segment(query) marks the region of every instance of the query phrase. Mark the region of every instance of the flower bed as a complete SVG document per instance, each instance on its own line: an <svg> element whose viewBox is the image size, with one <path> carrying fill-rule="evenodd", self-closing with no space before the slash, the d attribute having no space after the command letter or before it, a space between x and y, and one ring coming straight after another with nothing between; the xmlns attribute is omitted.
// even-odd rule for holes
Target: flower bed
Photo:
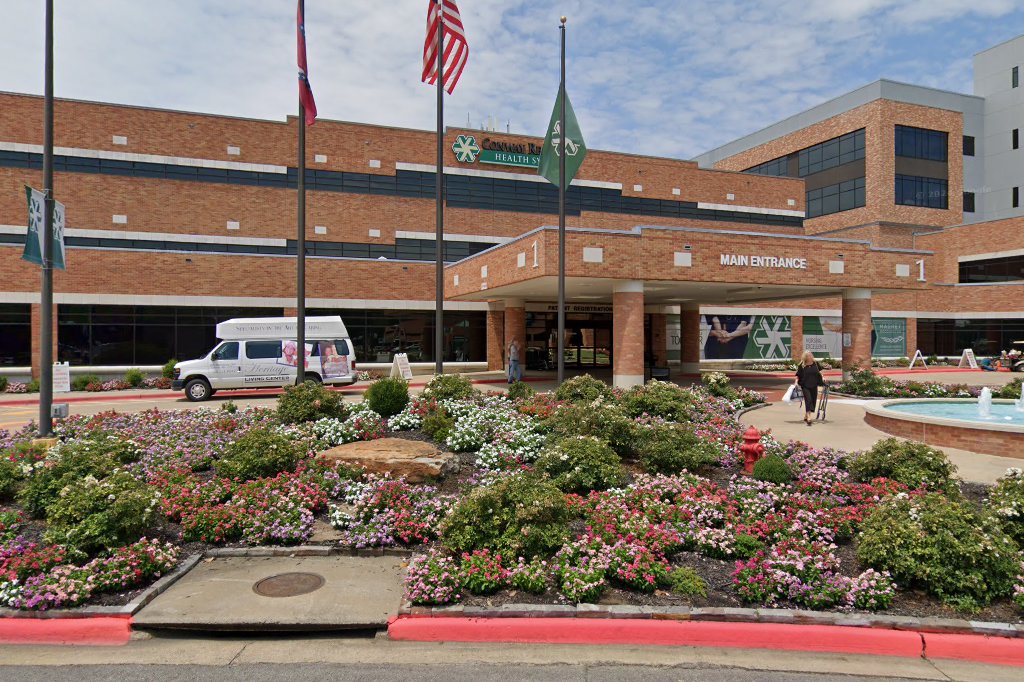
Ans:
<svg viewBox="0 0 1024 682"><path fill-rule="evenodd" d="M978 398L982 388L968 386L964 384L944 384L936 382L909 380L894 380L887 377L878 375L867 368L852 372L849 380L832 384L831 389L836 392L863 397L892 398Z"/></svg>
<svg viewBox="0 0 1024 682"><path fill-rule="evenodd" d="M1020 562L1021 476L1013 474L985 500L965 498L940 453L897 444L866 457L763 437L761 442L793 479L785 484L743 477L737 452L743 430L734 413L760 396L736 391L717 375L704 386L686 389L657 381L628 391L613 391L586 376L570 380L556 395L447 397L440 389L412 399L401 412L385 420L361 403L338 417L287 425L271 410L111 413L65 420L56 427L63 444L48 453L26 446L30 432L0 433L0 496L0 565L0 602L21 609L61 608L108 599L167 572L177 559L215 545L291 545L308 541L318 521L336 527L343 547L407 547L416 553L409 566L406 597L415 604L538 602L575 603L603 600L641 604L741 605L948 615L950 606L972 610L974 619L1018 620L1014 598L1024 603L1024 570ZM315 458L334 444L386 435L431 440L460 455L462 470L448 480L421 485L386 477L366 477ZM155 503L155 514L142 528L110 510L67 509L71 501L94 498L103 481ZM903 544L886 549L884 530L895 522L905 531ZM57 532L57 521L73 517L89 534ZM316 387L300 400L318 401Z"/></svg>

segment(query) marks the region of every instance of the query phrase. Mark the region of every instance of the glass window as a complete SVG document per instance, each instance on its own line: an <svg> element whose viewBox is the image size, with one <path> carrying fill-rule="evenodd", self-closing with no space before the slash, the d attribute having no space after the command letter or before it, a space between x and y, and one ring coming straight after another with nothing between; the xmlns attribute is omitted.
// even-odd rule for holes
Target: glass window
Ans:
<svg viewBox="0 0 1024 682"><path fill-rule="evenodd" d="M959 283L985 283L1024 280L1024 256L1009 257L961 262L959 266Z"/></svg>
<svg viewBox="0 0 1024 682"><path fill-rule="evenodd" d="M0 352L0 367L7 366L15 366L22 367L31 365L31 319L30 306L26 304L0 304Z"/></svg>
<svg viewBox="0 0 1024 682"><path fill-rule="evenodd" d="M865 146L865 132L863 128L835 138L828 140L800 151L798 160L799 176L803 177L864 158Z"/></svg>
<svg viewBox="0 0 1024 682"><path fill-rule="evenodd" d="M975 212L975 192L963 192L963 212Z"/></svg>
<svg viewBox="0 0 1024 682"><path fill-rule="evenodd" d="M344 340L336 340L334 344L337 355L347 356L349 353L349 349L348 342Z"/></svg>
<svg viewBox="0 0 1024 682"><path fill-rule="evenodd" d="M1013 208L1019 208L1019 187L1012 187L1012 199L1011 203Z"/></svg>
<svg viewBox="0 0 1024 682"><path fill-rule="evenodd" d="M975 138L972 136L963 135L963 156L975 156Z"/></svg>
<svg viewBox="0 0 1024 682"><path fill-rule="evenodd" d="M1016 89L1019 85L1019 66L1013 66L1011 72L1011 87Z"/></svg>
<svg viewBox="0 0 1024 682"><path fill-rule="evenodd" d="M211 357L212 360L238 360L239 356L239 342L224 342L215 351ZM278 346L280 349L280 345L278 342Z"/></svg>
<svg viewBox="0 0 1024 682"><path fill-rule="evenodd" d="M857 178L813 190L806 192L807 217L811 218L854 209L865 206L864 178Z"/></svg>
<svg viewBox="0 0 1024 682"><path fill-rule="evenodd" d="M245 353L248 359L276 359L282 357L282 346L280 341L247 341Z"/></svg>
<svg viewBox="0 0 1024 682"><path fill-rule="evenodd" d="M769 176L788 176L788 157L784 156L758 165L748 169L744 172Z"/></svg>
<svg viewBox="0 0 1024 682"><path fill-rule="evenodd" d="M1019 149L1019 129L1013 129L1011 135L1011 145L1012 149Z"/></svg>
<svg viewBox="0 0 1024 682"><path fill-rule="evenodd" d="M940 161L947 161L948 136L946 132L899 125L895 125L895 155L901 157Z"/></svg>
<svg viewBox="0 0 1024 682"><path fill-rule="evenodd" d="M948 209L948 185L947 180L914 176L895 175L895 204L900 205L914 206L943 209Z"/></svg>

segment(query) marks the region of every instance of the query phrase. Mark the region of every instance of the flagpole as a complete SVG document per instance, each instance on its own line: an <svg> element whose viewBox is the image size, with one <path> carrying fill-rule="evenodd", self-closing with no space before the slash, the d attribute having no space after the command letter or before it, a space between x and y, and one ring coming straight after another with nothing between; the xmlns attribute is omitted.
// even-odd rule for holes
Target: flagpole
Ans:
<svg viewBox="0 0 1024 682"><path fill-rule="evenodd" d="M53 0L46 0L45 17L44 94L44 141L43 162L44 212L41 261L42 265L41 297L39 433L40 437L49 437L52 433L52 401L53 397L52 316L53 301L52 272L54 197L53 190L53 97Z"/></svg>
<svg viewBox="0 0 1024 682"><path fill-rule="evenodd" d="M297 224L297 281L296 304L296 384L302 384L305 380L305 295L306 291L305 280L305 231L306 209L305 182L305 161L306 155L305 144L306 112L302 97L302 83L300 83L300 90L298 112L298 153L297 176L298 205ZM304 19L304 0L299 0L299 15L301 19L300 32L302 36L302 56L305 63ZM305 87L308 87L308 73L302 73L307 78ZM302 67L305 72L308 67L304 62Z"/></svg>
<svg viewBox="0 0 1024 682"><path fill-rule="evenodd" d="M436 130L437 142L436 177L436 237L435 254L436 258L435 299L435 374L443 374L444 327L443 322L444 284L443 197L443 149L444 145L443 132L443 119L444 47L443 36L444 15L443 0L435 0L438 14L437 29L437 75L436 79L437 89L437 126Z"/></svg>
<svg viewBox="0 0 1024 682"><path fill-rule="evenodd" d="M560 386L565 378L564 358L565 342L565 202L566 187L565 174L566 131L565 86L566 73L565 56L566 35L565 26L567 18L563 15L560 20L561 48L561 75L559 97L559 131L559 174L558 275L558 309L557 314L558 336L557 381Z"/></svg>

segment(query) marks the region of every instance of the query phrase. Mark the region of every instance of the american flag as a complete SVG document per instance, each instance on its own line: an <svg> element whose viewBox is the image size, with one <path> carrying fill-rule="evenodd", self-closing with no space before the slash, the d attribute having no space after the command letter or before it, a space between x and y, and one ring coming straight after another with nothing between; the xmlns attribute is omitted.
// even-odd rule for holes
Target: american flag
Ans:
<svg viewBox="0 0 1024 682"><path fill-rule="evenodd" d="M297 56L298 70L299 98L305 110L305 125L313 125L316 119L317 111L308 77L304 23L304 0L298 0L297 17Z"/></svg>
<svg viewBox="0 0 1024 682"><path fill-rule="evenodd" d="M439 2L429 0L426 37L424 45L424 62L422 81L435 85L437 78L437 22L439 18L439 7L443 6L443 17L444 21L443 32L443 79L442 84L449 94L453 92L468 59L469 49L458 7L454 0L443 0Z"/></svg>

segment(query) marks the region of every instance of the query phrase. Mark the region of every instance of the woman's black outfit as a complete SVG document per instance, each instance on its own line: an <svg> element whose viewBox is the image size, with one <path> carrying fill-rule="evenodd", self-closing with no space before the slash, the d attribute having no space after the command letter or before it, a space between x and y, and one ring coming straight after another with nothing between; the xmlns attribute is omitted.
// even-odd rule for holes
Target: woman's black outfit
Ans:
<svg viewBox="0 0 1024 682"><path fill-rule="evenodd" d="M823 383L823 378L820 371L820 366L816 362L811 365L806 366L802 365L798 368L796 373L798 385L801 387L805 403L805 412L810 413L815 412L816 408L818 389Z"/></svg>

